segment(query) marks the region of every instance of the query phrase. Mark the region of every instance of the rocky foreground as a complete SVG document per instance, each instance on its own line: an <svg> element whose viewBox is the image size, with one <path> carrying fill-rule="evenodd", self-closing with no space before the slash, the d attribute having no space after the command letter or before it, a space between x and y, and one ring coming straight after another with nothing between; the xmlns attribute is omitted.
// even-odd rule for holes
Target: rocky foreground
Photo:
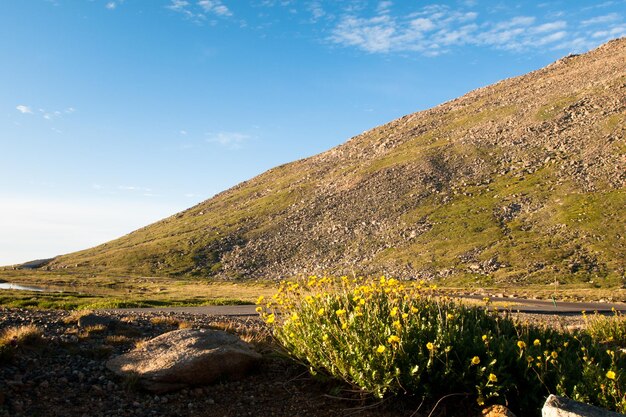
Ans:
<svg viewBox="0 0 626 417"><path fill-rule="evenodd" d="M43 342L33 346L18 346L17 354L10 362L0 363L0 417L31 416L187 416L412 416L427 415L432 405L423 405L419 413L414 413L421 402L415 399L392 400L379 404L361 400L342 385L310 377L306 368L284 357L273 345L264 324L256 319L199 315L148 313L138 314L108 313L98 312L99 317L116 322L115 326L79 324L79 318L64 311L41 311L0 308L0 331L11 326L35 325L43 331ZM236 380L224 380L210 385L189 387L175 392L157 394L145 390L135 378L117 376L106 368L107 361L132 349L150 339L179 328L220 329L237 334L262 354L262 359L249 376ZM435 415L475 416L481 413L470 400L461 397L448 399L438 406Z"/></svg>

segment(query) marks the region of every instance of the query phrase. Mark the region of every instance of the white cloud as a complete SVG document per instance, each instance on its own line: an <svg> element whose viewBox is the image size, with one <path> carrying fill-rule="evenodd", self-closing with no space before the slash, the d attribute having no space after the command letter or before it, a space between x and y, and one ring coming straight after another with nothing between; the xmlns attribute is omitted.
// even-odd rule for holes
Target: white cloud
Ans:
<svg viewBox="0 0 626 417"><path fill-rule="evenodd" d="M170 3L165 7L171 10L182 14L187 18L200 24L206 21L208 16L229 17L233 15L232 11L220 0L202 0L193 2L186 0L170 0ZM211 21L211 25L216 22Z"/></svg>
<svg viewBox="0 0 626 417"><path fill-rule="evenodd" d="M126 191L139 191L148 193L153 192L151 188L142 187L138 186L121 185L117 187L119 190Z"/></svg>
<svg viewBox="0 0 626 417"><path fill-rule="evenodd" d="M567 27L567 23L564 21L556 21L554 22L546 23L532 28L533 33L543 33L561 30L561 29L565 29Z"/></svg>
<svg viewBox="0 0 626 417"><path fill-rule="evenodd" d="M330 39L336 43L349 46L355 46L370 52L388 52L394 45L394 35L396 32L396 25L390 16L379 16L373 18L367 19L352 17L344 18L335 29Z"/></svg>
<svg viewBox="0 0 626 417"><path fill-rule="evenodd" d="M326 13L322 5L319 1L313 1L315 2L311 2L308 6L308 9L311 14L311 18L313 22L317 22L319 19L323 18L326 14Z"/></svg>
<svg viewBox="0 0 626 417"><path fill-rule="evenodd" d="M42 108L39 108L36 113L29 106L23 105L19 105L15 107L20 113L25 114L36 114L40 116L46 120L50 121L58 118L62 118L65 115L69 115L75 112L77 110L73 107L69 107L64 110L55 110L49 111Z"/></svg>
<svg viewBox="0 0 626 417"><path fill-rule="evenodd" d="M110 10L114 10L117 6L117 4L116 3L112 1L113 2L108 2L105 6L106 8Z"/></svg>
<svg viewBox="0 0 626 417"><path fill-rule="evenodd" d="M374 10L374 15L364 15L368 10L355 8L338 19L331 30L327 40L336 45L356 48L369 53L417 52L423 55L432 56L447 52L453 48L466 45L487 47L517 52L526 52L534 48L557 49L571 49L574 45L578 50L584 45L592 47L611 38L622 36L625 30L616 12L580 22L569 22L565 20L540 21L537 17L528 15L510 16L504 19L498 19L495 14L479 22L478 12L452 8L445 5L429 5L398 16L391 13L387 3L380 2ZM602 28L593 27L602 24Z"/></svg>
<svg viewBox="0 0 626 417"><path fill-rule="evenodd" d="M231 16L232 12L219 0L202 0L197 3L205 12L213 14L220 16Z"/></svg>
<svg viewBox="0 0 626 417"><path fill-rule="evenodd" d="M587 26L599 24L604 24L614 22L618 20L620 20L620 16L616 13L612 13L605 15L596 17L582 21L581 24L583 26Z"/></svg>
<svg viewBox="0 0 626 417"><path fill-rule="evenodd" d="M33 114L33 113L30 107L23 105L19 105L15 107L20 113L25 114Z"/></svg>
<svg viewBox="0 0 626 417"><path fill-rule="evenodd" d="M172 0L170 5L166 6L167 8L178 11L182 10L189 6L189 2L185 0Z"/></svg>
<svg viewBox="0 0 626 417"><path fill-rule="evenodd" d="M380 13L388 13L393 3L392 1L380 1L377 6L377 11Z"/></svg>
<svg viewBox="0 0 626 417"><path fill-rule="evenodd" d="M207 142L216 143L226 148L234 150L242 148L244 142L251 138L249 135L237 132L219 132L214 134L208 134Z"/></svg>

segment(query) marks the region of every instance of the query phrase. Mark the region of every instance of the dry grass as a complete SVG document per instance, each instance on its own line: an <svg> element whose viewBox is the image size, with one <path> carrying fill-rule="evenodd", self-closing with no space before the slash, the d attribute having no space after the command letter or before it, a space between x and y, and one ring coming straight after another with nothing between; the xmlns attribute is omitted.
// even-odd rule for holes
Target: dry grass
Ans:
<svg viewBox="0 0 626 417"><path fill-rule="evenodd" d="M33 325L25 325L23 326L9 327L0 334L0 346L9 345L31 345L42 341L43 335L42 330Z"/></svg>
<svg viewBox="0 0 626 417"><path fill-rule="evenodd" d="M214 330L219 330L224 331L230 333L237 333L237 330L235 325L230 321L218 321L220 322L215 322L210 324L207 328Z"/></svg>
<svg viewBox="0 0 626 417"><path fill-rule="evenodd" d="M155 325L178 326L180 324L180 320L173 317L161 316L157 317L150 318L150 322L154 325Z"/></svg>
<svg viewBox="0 0 626 417"><path fill-rule="evenodd" d="M105 342L106 344L111 345L129 345L133 343L133 341L130 337L122 335L111 335L106 337Z"/></svg>
<svg viewBox="0 0 626 417"><path fill-rule="evenodd" d="M62 321L66 324L77 324L80 318L89 314L93 314L93 311L89 310L76 310L71 312L68 316L64 317Z"/></svg>
<svg viewBox="0 0 626 417"><path fill-rule="evenodd" d="M137 350L141 350L144 348L148 341L148 339L143 339L135 342L134 349Z"/></svg>
<svg viewBox="0 0 626 417"><path fill-rule="evenodd" d="M92 325L94 326L89 326L85 327L79 335L80 338L86 338L90 337L94 335L101 334L107 331L108 330L107 326L103 325Z"/></svg>
<svg viewBox="0 0 626 417"><path fill-rule="evenodd" d="M178 325L178 329L186 329L193 328L193 323L191 323L187 321L180 321Z"/></svg>
<svg viewBox="0 0 626 417"><path fill-rule="evenodd" d="M120 320L121 322L131 324L135 323L137 320L137 316L131 315L123 317Z"/></svg>

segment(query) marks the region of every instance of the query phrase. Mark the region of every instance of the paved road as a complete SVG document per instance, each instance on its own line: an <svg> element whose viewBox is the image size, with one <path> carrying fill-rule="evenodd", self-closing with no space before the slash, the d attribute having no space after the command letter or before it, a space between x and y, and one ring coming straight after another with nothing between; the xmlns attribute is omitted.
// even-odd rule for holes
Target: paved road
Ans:
<svg viewBox="0 0 626 417"><path fill-rule="evenodd" d="M506 303L511 304L509 308L513 311L540 314L581 314L582 311L589 313L596 311L600 313L607 313L616 310L626 314L626 303L608 303L586 302L564 302L548 300L539 300L516 298L501 298L493 297L490 301L498 303ZM464 296L461 298L475 299L482 300L483 296Z"/></svg>
<svg viewBox="0 0 626 417"><path fill-rule="evenodd" d="M509 303L511 311L539 314L551 314L570 315L579 314L583 311L590 313L596 311L600 313L609 313L614 309L626 314L626 304L622 303L581 303L523 299L517 298L491 298L492 302L501 303ZM135 313L148 312L157 312L168 313L166 312L212 315L235 316L245 317L246 316L257 316L254 305L234 305L232 306L212 306L190 307L148 308L139 308L117 309L110 311L121 312ZM462 298L476 299L481 300L482 296L465 296Z"/></svg>

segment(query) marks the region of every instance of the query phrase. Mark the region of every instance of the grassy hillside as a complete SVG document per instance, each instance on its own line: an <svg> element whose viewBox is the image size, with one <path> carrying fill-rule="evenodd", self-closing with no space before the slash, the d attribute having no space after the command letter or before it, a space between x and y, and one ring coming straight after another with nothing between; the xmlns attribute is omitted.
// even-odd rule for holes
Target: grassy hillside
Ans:
<svg viewBox="0 0 626 417"><path fill-rule="evenodd" d="M419 276L455 284L482 284L568 282L611 287L625 285L626 225L626 40L620 38L584 55L566 57L543 69L477 90L435 108L406 116L352 138L344 144L319 155L275 168L185 211L100 246L57 258L43 268L82 272L168 276L200 276L221 279L275 279L308 273L383 273L407 278Z"/></svg>

